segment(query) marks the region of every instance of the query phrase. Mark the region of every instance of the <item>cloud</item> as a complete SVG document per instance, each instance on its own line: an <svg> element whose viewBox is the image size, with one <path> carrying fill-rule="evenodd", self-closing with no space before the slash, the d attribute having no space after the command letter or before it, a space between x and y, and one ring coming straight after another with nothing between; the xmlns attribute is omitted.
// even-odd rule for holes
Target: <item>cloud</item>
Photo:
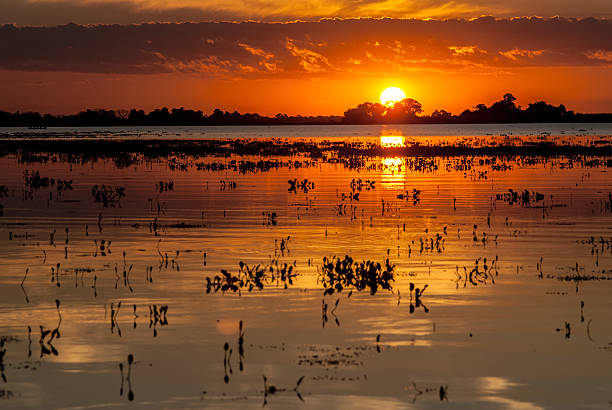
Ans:
<svg viewBox="0 0 612 410"><path fill-rule="evenodd" d="M472 56L476 54L477 53L481 53L486 54L486 51L480 49L476 46L449 46L448 48L457 56Z"/></svg>
<svg viewBox="0 0 612 410"><path fill-rule="evenodd" d="M329 68L333 68L329 62L328 58L318 53L307 48L301 48L295 45L295 41L288 38L286 40L286 47L292 56L296 57L300 66L308 73L318 73L326 71Z"/></svg>
<svg viewBox="0 0 612 410"><path fill-rule="evenodd" d="M516 48L511 50L505 51L500 51L499 54L513 61L518 61L519 58L530 58L532 59L543 54L546 50L524 50Z"/></svg>
<svg viewBox="0 0 612 410"><path fill-rule="evenodd" d="M608 50L598 50L594 51L590 51L586 53L587 58L595 60L606 61L604 62L612 63L612 51Z"/></svg>
<svg viewBox="0 0 612 410"><path fill-rule="evenodd" d="M561 16L611 18L612 14L612 3L608 0L514 0L510 1L504 0L302 0L298 1L274 0L2 0L0 4L0 24L13 23L20 25L55 25L73 22L83 24L129 24L155 21L162 22L209 21L235 21L254 20L272 22L284 22L298 20L315 20L334 17L345 18L371 17L412 18L471 18L483 15L494 15L498 17L533 16Z"/></svg>
<svg viewBox="0 0 612 410"><path fill-rule="evenodd" d="M266 71L273 73L277 73L283 71L278 66L273 53L267 52L262 49L250 46L244 43L238 43L238 45L250 53L255 56L261 57L261 59L258 63L259 65L264 67ZM255 72L258 70L249 70L249 72Z"/></svg>
<svg viewBox="0 0 612 410"><path fill-rule="evenodd" d="M274 23L243 22L239 23L178 23L130 25L101 25L87 26L72 24L54 27L21 27L6 25L0 27L0 70L135 74L173 73L200 73L209 77L273 77L278 78L341 75L347 71L371 75L401 73L410 70L499 70L505 67L553 67L609 65L612 53L612 21L605 19L524 18L504 19L483 17L476 19L427 20L407 19L331 19L314 22Z"/></svg>

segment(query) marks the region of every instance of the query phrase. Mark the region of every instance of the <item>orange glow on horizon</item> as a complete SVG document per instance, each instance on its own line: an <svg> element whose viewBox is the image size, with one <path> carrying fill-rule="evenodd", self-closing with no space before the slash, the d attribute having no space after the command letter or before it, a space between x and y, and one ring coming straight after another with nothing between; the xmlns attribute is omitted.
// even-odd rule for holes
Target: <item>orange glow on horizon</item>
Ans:
<svg viewBox="0 0 612 410"><path fill-rule="evenodd" d="M54 72L36 72L37 82L31 82L32 73L15 71L1 70L0 88L3 92L2 111L37 111L55 114L70 114L89 108L124 109L138 108L147 111L166 106L199 109L208 115L216 108L229 111L250 112L273 116L280 112L290 115L341 115L348 109L367 101L379 102L380 90L390 83L407 90L410 96L421 103L426 115L438 108L457 114L479 103L491 104L510 91L517 99L517 104L524 106L532 102L542 100L555 105L564 104L568 109L584 112L609 112L612 102L612 83L606 81L612 72L612 68L566 67L538 69L509 69L507 73L490 76L484 76L477 73L427 73L419 76L375 78L363 76L347 76L343 78L279 79L257 79L218 80L178 74L138 75L116 75ZM573 91L558 85L575 84Z"/></svg>

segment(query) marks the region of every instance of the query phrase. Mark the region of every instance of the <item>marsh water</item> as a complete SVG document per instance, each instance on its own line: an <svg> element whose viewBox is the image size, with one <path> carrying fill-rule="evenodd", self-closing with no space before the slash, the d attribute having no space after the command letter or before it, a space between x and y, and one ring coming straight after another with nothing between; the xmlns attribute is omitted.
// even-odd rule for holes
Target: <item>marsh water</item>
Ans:
<svg viewBox="0 0 612 410"><path fill-rule="evenodd" d="M503 155L408 156L396 152L407 140L396 135L369 137L380 149L376 155L343 155L330 151L322 155L231 152L150 156L135 151L120 157L3 150L0 160L0 261L0 319L1 353L0 408L220 408L423 409L438 408L485 409L610 408L612 401L612 186L610 155L541 156ZM610 145L605 132L576 134L576 141ZM366 282L354 280L360 266L372 267ZM339 269L346 256L355 262L348 271ZM294 139L273 142L290 146Z"/></svg>
<svg viewBox="0 0 612 410"><path fill-rule="evenodd" d="M366 137L397 136L416 138L421 137L483 137L516 136L524 138L541 137L581 137L604 136L609 137L612 133L612 124L608 123L515 123L513 124L395 124L373 125L302 125L274 126L150 126L146 127L132 126L110 127L55 127L40 129L30 129L15 127L0 127L0 138L76 138L80 139L93 138L122 139L192 139L213 138L217 139L252 138L336 138L349 139Z"/></svg>

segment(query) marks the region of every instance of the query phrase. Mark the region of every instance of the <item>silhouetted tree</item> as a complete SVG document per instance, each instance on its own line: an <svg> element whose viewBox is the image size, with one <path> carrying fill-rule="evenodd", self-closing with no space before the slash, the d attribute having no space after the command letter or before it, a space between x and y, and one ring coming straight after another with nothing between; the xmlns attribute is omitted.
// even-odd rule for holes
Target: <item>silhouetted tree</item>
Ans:
<svg viewBox="0 0 612 410"><path fill-rule="evenodd" d="M365 124L380 123L383 114L386 110L385 106L379 103L375 103L365 102L367 103L360 104L355 108L347 110L344 114L344 120L346 123L357 124Z"/></svg>
<svg viewBox="0 0 612 410"><path fill-rule="evenodd" d="M452 119L452 115L451 113L444 110L434 110L431 115L431 119L436 122L446 122L451 120Z"/></svg>
<svg viewBox="0 0 612 410"><path fill-rule="evenodd" d="M489 107L484 104L477 104L473 110L467 109L455 116L444 110L435 110L430 116L422 115L422 106L418 101L408 98L396 103L391 107L386 107L382 104L366 102L347 110L343 117L335 116L290 116L280 113L271 118L254 113L242 114L236 111L231 113L217 108L208 117L201 112L180 107L170 110L166 107L146 113L142 110L120 110L90 109L71 115L60 115L42 114L35 112L19 112L11 113L0 110L0 126L16 127L31 126L113 126L129 125L140 126L157 125L161 126L182 125L286 125L327 124L432 123L491 123L514 122L612 122L612 114L582 114L566 110L564 105L555 106L542 101L532 103L524 110L515 103L516 99L511 93L505 93L501 100L494 103Z"/></svg>
<svg viewBox="0 0 612 410"><path fill-rule="evenodd" d="M405 99L397 102L390 107L388 107L383 115L384 119L384 122L393 123L405 123L416 122L418 114L422 113L422 105L417 101L410 98Z"/></svg>

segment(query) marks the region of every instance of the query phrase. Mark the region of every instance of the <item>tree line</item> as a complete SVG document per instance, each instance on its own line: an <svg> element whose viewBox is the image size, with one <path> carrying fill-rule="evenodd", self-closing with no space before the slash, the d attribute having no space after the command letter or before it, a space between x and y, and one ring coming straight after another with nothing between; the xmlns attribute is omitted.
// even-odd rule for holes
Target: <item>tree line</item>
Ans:
<svg viewBox="0 0 612 410"><path fill-rule="evenodd" d="M218 125L270 125L391 124L414 123L418 124L501 123L568 122L612 122L612 113L590 114L576 113L567 109L563 104L556 106L540 101L529 104L524 108L515 104L516 99L511 93L506 93L501 100L494 103L490 106L479 104L456 115L444 110L434 110L431 115L424 115L421 104L413 99L407 98L390 106L374 103L366 102L345 111L343 116L289 116L285 114L278 114L272 117L251 113L242 114L236 111L230 112L216 109L208 116L201 111L182 108L169 109L165 107L147 113L143 110L124 110L88 109L75 114L63 115L41 114L37 112L11 112L0 111L0 126L9 127L137 126L195 126Z"/></svg>

